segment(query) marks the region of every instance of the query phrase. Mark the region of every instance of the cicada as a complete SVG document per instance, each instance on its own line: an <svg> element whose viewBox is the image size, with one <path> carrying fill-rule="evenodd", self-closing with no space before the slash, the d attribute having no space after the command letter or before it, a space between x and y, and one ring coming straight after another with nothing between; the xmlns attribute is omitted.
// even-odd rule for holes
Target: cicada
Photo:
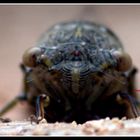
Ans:
<svg viewBox="0 0 140 140"><path fill-rule="evenodd" d="M107 117L113 118L114 117L123 118L121 117L132 118L139 116L138 103L137 97L134 91L135 73L136 75L137 70L133 64L130 55L125 51L123 46L116 34L111 30L103 25L87 21L71 21L60 23L54 25L42 35L34 47L30 48L24 52L21 65L24 76L23 87L23 94L17 97L1 111L2 115L15 101L26 100L35 108L35 117L37 118L38 122L44 118L49 122L70 122L75 121L78 123L83 123L89 120L99 119Z"/></svg>

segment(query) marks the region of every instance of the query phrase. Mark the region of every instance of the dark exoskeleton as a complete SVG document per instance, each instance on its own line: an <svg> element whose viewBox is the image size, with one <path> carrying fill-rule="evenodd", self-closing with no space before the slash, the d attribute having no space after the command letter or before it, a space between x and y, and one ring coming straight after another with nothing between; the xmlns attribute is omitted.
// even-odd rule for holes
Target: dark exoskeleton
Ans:
<svg viewBox="0 0 140 140"><path fill-rule="evenodd" d="M36 109L36 117L38 122L45 117L48 122L70 122L75 121L78 123L83 123L88 120L97 119L108 117L112 118L115 117L123 118L121 117L134 118L139 116L137 96L134 92L134 80L137 69L132 64L131 57L125 52L121 43L117 37L110 29L98 24L86 21L74 21L71 22L56 24L45 33L41 37L36 47L28 49L23 56L23 63L20 65L24 73L24 86L23 95L19 96L1 111L1 115L14 103L19 100L25 99L31 103Z"/></svg>

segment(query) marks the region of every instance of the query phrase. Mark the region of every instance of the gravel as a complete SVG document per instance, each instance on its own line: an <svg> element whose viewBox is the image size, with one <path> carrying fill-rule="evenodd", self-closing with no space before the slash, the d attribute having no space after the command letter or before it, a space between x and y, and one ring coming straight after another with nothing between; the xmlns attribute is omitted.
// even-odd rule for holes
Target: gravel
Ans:
<svg viewBox="0 0 140 140"><path fill-rule="evenodd" d="M140 117L134 119L130 119L128 120L124 118L120 120L121 119L115 118L111 119L107 117L107 118L99 120L88 121L83 124L78 124L74 121L71 123L63 123L65 122L58 123L60 122L52 123L47 123L47 121L46 120L42 120L39 124L37 124L28 120L20 121L3 122L2 120L0 123L0 136L37 136L35 135L44 136L129 136L136 136L140 135Z"/></svg>

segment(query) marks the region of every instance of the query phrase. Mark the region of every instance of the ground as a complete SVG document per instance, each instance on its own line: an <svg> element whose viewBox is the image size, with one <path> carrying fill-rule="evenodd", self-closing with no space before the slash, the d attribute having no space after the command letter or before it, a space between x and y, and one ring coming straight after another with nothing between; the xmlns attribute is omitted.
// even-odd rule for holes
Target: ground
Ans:
<svg viewBox="0 0 140 140"><path fill-rule="evenodd" d="M33 122L32 124L30 120L20 121L14 121L6 123L1 122L0 125L0 135L3 136L36 136L34 135L43 136L115 136L138 136L140 133L140 118L126 120L126 118L122 118L121 120L117 118L109 119L107 116L107 118L99 120L88 121L83 124L78 124L74 121L71 123L58 123L60 122L52 123L47 123L46 120L41 120L43 121L38 124L37 124Z"/></svg>

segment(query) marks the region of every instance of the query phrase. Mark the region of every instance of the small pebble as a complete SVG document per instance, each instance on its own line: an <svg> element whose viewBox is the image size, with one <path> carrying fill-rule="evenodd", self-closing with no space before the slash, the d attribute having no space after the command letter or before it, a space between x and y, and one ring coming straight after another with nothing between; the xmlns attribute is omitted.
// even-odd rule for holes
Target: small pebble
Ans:
<svg viewBox="0 0 140 140"><path fill-rule="evenodd" d="M47 120L45 118L43 119L39 122L39 124L42 123L47 123Z"/></svg>
<svg viewBox="0 0 140 140"><path fill-rule="evenodd" d="M95 129L91 128L84 127L82 130L85 134L90 135L94 134L94 130Z"/></svg>
<svg viewBox="0 0 140 140"><path fill-rule="evenodd" d="M77 125L76 121L74 121L71 123L73 127L77 127Z"/></svg>
<svg viewBox="0 0 140 140"><path fill-rule="evenodd" d="M106 122L107 121L111 119L108 117L105 118Z"/></svg>
<svg viewBox="0 0 140 140"><path fill-rule="evenodd" d="M126 120L127 118L126 117L122 117L121 121L122 120Z"/></svg>
<svg viewBox="0 0 140 140"><path fill-rule="evenodd" d="M99 129L95 129L96 134L99 135L105 135L106 133L106 136L108 132L109 132L107 128L97 128Z"/></svg>

